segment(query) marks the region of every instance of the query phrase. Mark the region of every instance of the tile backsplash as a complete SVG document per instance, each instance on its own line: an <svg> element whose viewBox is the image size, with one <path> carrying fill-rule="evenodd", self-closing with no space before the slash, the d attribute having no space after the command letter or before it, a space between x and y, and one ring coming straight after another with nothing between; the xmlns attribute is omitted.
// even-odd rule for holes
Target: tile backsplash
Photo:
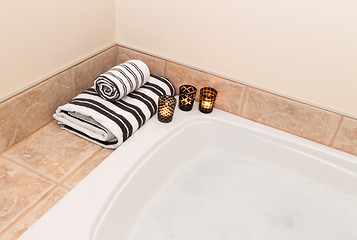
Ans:
<svg viewBox="0 0 357 240"><path fill-rule="evenodd" d="M149 66L151 73L169 78L175 86L176 91L181 84L190 84L200 88L204 86L210 86L215 88L219 91L216 107L228 112L296 135L352 154L357 155L357 120L343 115L256 88L180 64L131 49L120 45L116 45L64 71L29 89L5 101L0 104L0 151L4 150L32 133L53 119L52 115L57 107L65 103L82 91L92 85L96 76L115 65L130 59L139 59L143 61Z"/></svg>
<svg viewBox="0 0 357 240"><path fill-rule="evenodd" d="M274 127L287 132L321 143L325 145L329 145L334 135L337 130L338 124L342 117L340 115L324 110L295 101L260 90L250 88L245 102L242 116L245 118Z"/></svg>

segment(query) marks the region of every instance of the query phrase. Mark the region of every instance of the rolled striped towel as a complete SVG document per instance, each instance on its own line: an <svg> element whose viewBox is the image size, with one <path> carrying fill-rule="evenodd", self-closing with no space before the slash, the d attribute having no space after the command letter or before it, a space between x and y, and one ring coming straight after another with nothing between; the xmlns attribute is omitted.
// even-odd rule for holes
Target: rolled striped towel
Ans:
<svg viewBox="0 0 357 240"><path fill-rule="evenodd" d="M73 133L88 140L107 148L116 148L126 140L148 120L157 112L157 104L159 96L164 95L174 95L175 91L173 86L167 78L152 75L147 83L140 88L117 101L108 101L100 97L93 87L86 90L77 96L68 103L58 108L53 116L61 126L61 128Z"/></svg>
<svg viewBox="0 0 357 240"><path fill-rule="evenodd" d="M139 60L130 60L126 62L116 66L107 71L108 72L103 73L96 78L94 82L95 89L102 98L111 101L115 101L120 99L128 94L144 85L148 81L150 77L150 73L149 69L145 63Z"/></svg>

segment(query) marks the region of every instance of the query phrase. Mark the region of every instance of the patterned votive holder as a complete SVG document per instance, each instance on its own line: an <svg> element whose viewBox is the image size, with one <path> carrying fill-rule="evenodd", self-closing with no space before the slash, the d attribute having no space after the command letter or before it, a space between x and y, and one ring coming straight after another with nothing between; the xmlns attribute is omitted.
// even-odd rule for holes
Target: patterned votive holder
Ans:
<svg viewBox="0 0 357 240"><path fill-rule="evenodd" d="M175 97L167 95L162 95L164 96L160 96L158 100L158 119L159 121L164 123L168 123L172 121L176 104L176 100Z"/></svg>
<svg viewBox="0 0 357 240"><path fill-rule="evenodd" d="M210 113L214 110L213 109L218 92L213 88L207 87L205 87L200 89L200 97L199 110L203 113Z"/></svg>
<svg viewBox="0 0 357 240"><path fill-rule="evenodd" d="M181 85L179 89L179 108L183 111L188 111L192 110L196 95L197 90L194 86L188 85Z"/></svg>

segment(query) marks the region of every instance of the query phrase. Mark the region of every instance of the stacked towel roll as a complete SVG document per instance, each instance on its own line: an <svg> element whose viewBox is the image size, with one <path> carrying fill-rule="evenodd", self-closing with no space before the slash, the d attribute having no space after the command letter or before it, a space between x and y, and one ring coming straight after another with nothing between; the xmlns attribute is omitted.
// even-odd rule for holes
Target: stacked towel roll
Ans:
<svg viewBox="0 0 357 240"><path fill-rule="evenodd" d="M150 73L149 69L145 63L139 60L130 60L126 62L116 66L112 68L108 71L98 76L94 82L95 89L102 98L111 101L116 101L127 95L142 86L148 81L150 77Z"/></svg>
<svg viewBox="0 0 357 240"><path fill-rule="evenodd" d="M115 148L125 141L149 119L157 112L157 104L159 96L164 95L174 95L175 91L173 86L167 78L152 75L147 83L140 88L134 91L117 101L108 101L102 98L96 91L94 87L89 88L68 103L58 108L54 116L62 128L102 146L108 148Z"/></svg>

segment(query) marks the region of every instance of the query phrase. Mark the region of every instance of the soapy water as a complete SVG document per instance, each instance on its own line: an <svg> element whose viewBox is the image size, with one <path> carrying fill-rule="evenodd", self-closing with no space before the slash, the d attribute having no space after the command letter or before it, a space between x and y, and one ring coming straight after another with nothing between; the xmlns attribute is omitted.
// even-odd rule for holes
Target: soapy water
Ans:
<svg viewBox="0 0 357 240"><path fill-rule="evenodd" d="M241 159L221 152L207 152L189 161L181 167L155 196L147 203L137 221L130 238L132 240L259 240L357 240L357 199L334 190L281 167L269 164Z"/></svg>

